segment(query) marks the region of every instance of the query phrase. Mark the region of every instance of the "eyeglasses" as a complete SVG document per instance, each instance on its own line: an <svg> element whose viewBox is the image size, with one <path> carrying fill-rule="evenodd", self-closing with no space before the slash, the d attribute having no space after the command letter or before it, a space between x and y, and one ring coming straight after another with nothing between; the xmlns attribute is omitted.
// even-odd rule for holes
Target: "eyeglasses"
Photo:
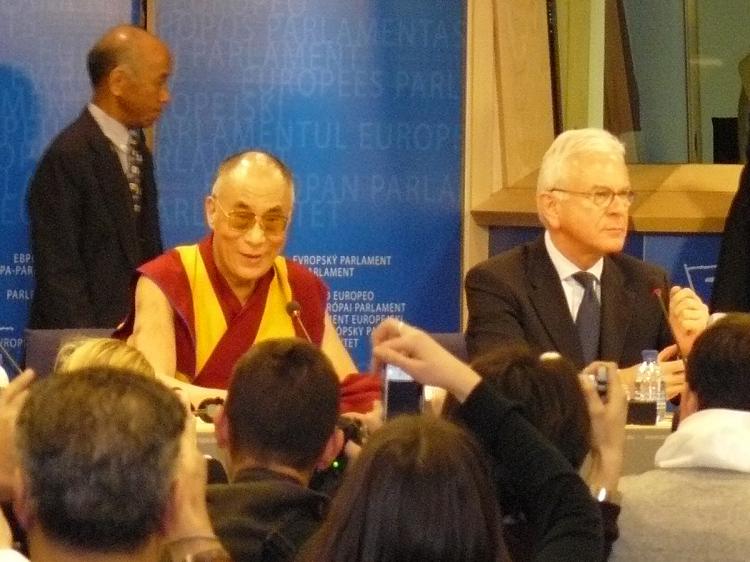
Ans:
<svg viewBox="0 0 750 562"><path fill-rule="evenodd" d="M578 195L590 199L595 206L602 208L608 207L616 197L628 207L634 202L635 196L635 192L629 189L620 191L616 191L606 188L597 188L591 191L580 191L568 190L557 188L549 189L550 192L560 192L568 194Z"/></svg>
<svg viewBox="0 0 750 562"><path fill-rule="evenodd" d="M288 217L282 214L274 213L265 214L260 217L251 212L234 210L229 212L225 210L217 198L213 197L218 207L227 219L230 228L238 232L244 233L253 228L257 223L266 235L273 236L277 236L284 233L288 222Z"/></svg>

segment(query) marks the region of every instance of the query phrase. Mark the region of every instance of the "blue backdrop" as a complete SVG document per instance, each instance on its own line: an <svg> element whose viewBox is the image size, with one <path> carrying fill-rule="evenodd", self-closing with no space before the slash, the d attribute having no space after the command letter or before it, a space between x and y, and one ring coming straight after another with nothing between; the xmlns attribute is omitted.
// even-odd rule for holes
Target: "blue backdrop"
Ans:
<svg viewBox="0 0 750 562"><path fill-rule="evenodd" d="M331 286L330 310L348 347L363 368L369 359L368 333L383 315L396 315L434 331L453 331L459 327L461 168L465 3L460 0L348 0L297 0L239 1L159 0L156 30L170 45L174 54L173 101L157 127L155 151L163 230L167 246L198 239L205 233L202 205L218 163L228 155L248 147L260 147L277 153L295 172L298 199L286 254L317 272ZM20 359L33 282L24 201L29 178L46 145L83 107L91 94L85 70L85 53L104 30L117 23L138 20L140 1L0 0L0 222L0 341Z"/></svg>
<svg viewBox="0 0 750 562"><path fill-rule="evenodd" d="M118 23L137 21L139 1L130 0L20 1L14 0L0 0L0 223L2 227L0 241L0 342L20 363L23 353L23 329L26 325L33 288L33 266L29 252L28 223L25 207L25 194L30 177L44 149L51 139L80 112L90 96L90 89L85 66L86 53L99 35L106 29Z"/></svg>
<svg viewBox="0 0 750 562"><path fill-rule="evenodd" d="M395 315L435 331L456 331L459 326L460 285L461 175L463 102L464 4L461 0L377 0L329 0L252 2L233 0L210 3L198 0L160 0L157 29L176 55L172 102L159 124L156 157L162 216L167 245L196 240L204 233L203 202L217 165L226 156L247 147L260 147L278 154L295 172L297 202L286 254L322 276L332 290L329 308L344 342L362 368L369 362L369 331L384 316Z"/></svg>

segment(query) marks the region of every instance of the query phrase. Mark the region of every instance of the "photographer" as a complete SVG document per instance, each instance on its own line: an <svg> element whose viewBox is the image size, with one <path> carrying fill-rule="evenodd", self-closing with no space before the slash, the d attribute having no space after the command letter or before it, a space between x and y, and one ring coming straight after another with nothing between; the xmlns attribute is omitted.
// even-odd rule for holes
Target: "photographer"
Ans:
<svg viewBox="0 0 750 562"><path fill-rule="evenodd" d="M228 451L229 484L216 484L208 486L208 504L210 516L217 534L236 562L247 560L291 560L299 547L320 525L328 507L328 497L309 488L314 471L328 467L343 447L343 433L335 427L339 414L339 383L334 368L322 351L303 339L269 339L257 344L236 363L228 390L226 403L214 420L218 445Z"/></svg>
<svg viewBox="0 0 750 562"><path fill-rule="evenodd" d="M518 404L524 417L563 454L573 468L580 471L582 465L586 467L585 478L601 510L605 538L603 558L608 556L613 543L619 536L617 521L620 512L618 482L622 467L627 402L615 363L592 362L580 375L571 362L554 352L538 354L525 345L517 344L490 351L478 357L471 365L493 389ZM498 499L503 509L504 539L515 562L532 559L531 529L513 486L505 484L505 466L495 466L498 483ZM460 403L453 397L448 395L443 412L444 416L455 420Z"/></svg>

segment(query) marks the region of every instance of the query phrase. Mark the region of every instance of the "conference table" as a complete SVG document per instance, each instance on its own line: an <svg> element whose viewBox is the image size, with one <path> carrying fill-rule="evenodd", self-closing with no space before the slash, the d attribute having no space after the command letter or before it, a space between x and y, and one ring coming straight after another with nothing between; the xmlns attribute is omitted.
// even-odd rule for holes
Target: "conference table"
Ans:
<svg viewBox="0 0 750 562"><path fill-rule="evenodd" d="M654 457L656 452L671 432L672 416L669 412L666 417L655 425L639 425L627 424L626 429L626 438L624 452L623 475L638 474L654 468Z"/></svg>
<svg viewBox="0 0 750 562"><path fill-rule="evenodd" d="M671 431L671 413L666 418L655 425L637 425L627 424L626 429L626 439L624 452L623 475L638 474L654 468L654 455ZM202 453L217 459L226 467L225 452L218 447L215 437L213 424L207 423L196 417L196 425L198 446Z"/></svg>
<svg viewBox="0 0 750 562"><path fill-rule="evenodd" d="M205 455L208 455L222 462L225 467L227 466L224 451L218 447L215 436L214 428L214 424L206 422L195 416L197 441L199 450Z"/></svg>

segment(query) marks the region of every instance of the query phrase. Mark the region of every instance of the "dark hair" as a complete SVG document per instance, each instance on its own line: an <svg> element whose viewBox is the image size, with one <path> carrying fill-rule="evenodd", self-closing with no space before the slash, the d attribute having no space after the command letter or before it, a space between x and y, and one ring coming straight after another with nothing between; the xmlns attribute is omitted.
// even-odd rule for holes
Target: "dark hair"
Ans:
<svg viewBox="0 0 750 562"><path fill-rule="evenodd" d="M17 443L21 466L26 478L35 518L48 536L71 547L100 552L130 552L142 546L162 525L169 496L186 415L184 408L172 391L155 380L132 371L107 367L72 370L68 376L55 375L34 384L18 418Z"/></svg>
<svg viewBox="0 0 750 562"><path fill-rule="evenodd" d="M119 49L115 49L105 44L97 43L89 52L87 58L87 67L90 80L93 87L97 87L112 70L117 66L119 58Z"/></svg>
<svg viewBox="0 0 750 562"><path fill-rule="evenodd" d="M89 77L92 85L95 89L100 85L115 67L125 62L135 65L134 68L138 68L138 63L145 49L153 48L153 43L142 43L146 37L161 42L152 34L140 26L129 24L113 26L100 37L87 54L87 65Z"/></svg>
<svg viewBox="0 0 750 562"><path fill-rule="evenodd" d="M689 355L686 367L686 379L691 389L697 396L699 409L721 408L750 411L750 313L734 313L728 315L715 323L698 336Z"/></svg>
<svg viewBox="0 0 750 562"><path fill-rule="evenodd" d="M136 29L134 26L117 26L107 31L94 45L87 54L87 66L90 82L94 88L98 87L115 67L121 63L126 57L128 52L132 47L129 42L118 37L124 34L128 36Z"/></svg>
<svg viewBox="0 0 750 562"><path fill-rule="evenodd" d="M506 558L502 540L499 511L485 461L477 443L466 431L445 420L424 416L403 416L394 419L373 435L364 448L333 501L329 515L321 528L302 551L301 560L335 562L428 560L434 562L495 562Z"/></svg>
<svg viewBox="0 0 750 562"><path fill-rule="evenodd" d="M258 343L237 362L229 387L225 407L229 429L230 446L233 454L249 454L259 463L278 463L301 470L313 468L334 430L339 411L339 382L331 362L318 348L301 339L286 338L268 340Z"/></svg>
<svg viewBox="0 0 750 562"><path fill-rule="evenodd" d="M548 355L543 359L526 345L516 344L494 350L480 356L471 365L477 372L504 396L520 404L524 417L560 450L573 467L580 468L591 446L591 423L586 401L579 382L576 369L570 361L558 355ZM449 396L446 400L445 415L452 416L457 404L454 398Z"/></svg>

